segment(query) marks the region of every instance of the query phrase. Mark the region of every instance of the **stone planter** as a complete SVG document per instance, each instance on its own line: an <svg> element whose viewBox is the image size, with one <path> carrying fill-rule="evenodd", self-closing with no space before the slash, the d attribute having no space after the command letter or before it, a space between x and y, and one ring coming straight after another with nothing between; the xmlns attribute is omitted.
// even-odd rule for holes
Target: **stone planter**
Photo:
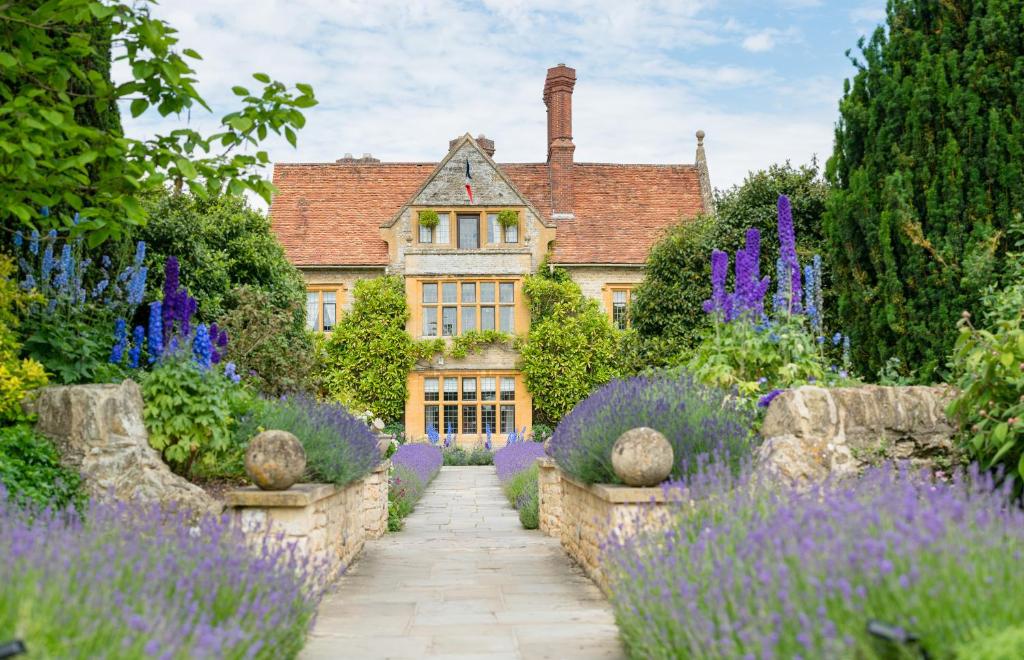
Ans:
<svg viewBox="0 0 1024 660"><path fill-rule="evenodd" d="M540 527L543 532L560 539L563 548L581 566L585 572L603 591L608 592L602 546L611 536L628 537L642 531L653 531L663 526L669 511L666 505L669 501L662 486L643 488L605 484L584 484L563 473L552 458L542 457L537 460L539 468L540 514Z"/></svg>
<svg viewBox="0 0 1024 660"><path fill-rule="evenodd" d="M380 537L387 529L388 470L391 461L384 461L366 476L342 487L326 484L296 484L284 491L263 491L254 486L226 492L226 503L231 514L253 538L262 538L265 533L282 534L281 542L296 545L303 553L310 553L325 560L328 564L327 577L332 579L354 560L367 540Z"/></svg>

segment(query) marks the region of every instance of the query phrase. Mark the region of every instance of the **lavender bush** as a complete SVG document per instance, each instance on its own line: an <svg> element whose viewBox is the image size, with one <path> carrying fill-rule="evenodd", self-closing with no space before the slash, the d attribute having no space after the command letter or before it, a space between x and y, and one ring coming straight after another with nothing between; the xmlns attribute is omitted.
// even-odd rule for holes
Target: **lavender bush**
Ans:
<svg viewBox="0 0 1024 660"><path fill-rule="evenodd" d="M434 445L414 443L401 445L392 457L393 471L391 478L389 492L389 531L397 531L401 529L402 521L413 509L416 503L422 496L426 488L440 470L443 460L442 451Z"/></svg>
<svg viewBox="0 0 1024 660"><path fill-rule="evenodd" d="M344 485L369 473L381 460L377 439L368 426L339 404L322 402L300 395L255 402L250 412L241 419L235 434L235 444L241 446L261 430L270 429L284 430L293 433L303 445L307 459L307 480Z"/></svg>
<svg viewBox="0 0 1024 660"><path fill-rule="evenodd" d="M611 449L617 438L628 429L644 426L654 428L666 436L674 448L675 461L672 476L679 478L696 469L698 457L712 452L725 456L735 464L751 452L753 440L752 428L753 413L724 391L702 385L685 373L675 374L664 372L655 375L612 381L597 390L565 416L553 433L550 443L550 452L564 471L587 483L619 483L611 464Z"/></svg>
<svg viewBox="0 0 1024 660"><path fill-rule="evenodd" d="M1010 501L1008 488L997 489L991 476L974 470L947 483L933 481L930 474L906 472L889 466L871 470L858 480L829 482L804 492L774 487L751 478L734 479L728 471L714 469L685 497L667 530L609 546L612 599L623 638L634 657L781 658L848 658L915 657L979 657L969 649L977 642L1017 625L1024 602L1024 581L1019 570L1024 546L1024 513ZM866 630L872 620L915 634L921 648L885 649Z"/></svg>
<svg viewBox="0 0 1024 660"><path fill-rule="evenodd" d="M511 479L514 475L527 469L536 462L537 458L544 456L544 448L542 443L534 442L520 442L510 444L495 452L493 460L499 480L504 483Z"/></svg>
<svg viewBox="0 0 1024 660"><path fill-rule="evenodd" d="M322 593L317 564L267 541L248 552L241 530L225 521L208 517L192 526L184 517L170 518L156 509L92 503L83 522L76 514L45 511L29 518L8 500L0 486L0 630L0 639L24 638L32 657L175 658L293 658L301 648Z"/></svg>

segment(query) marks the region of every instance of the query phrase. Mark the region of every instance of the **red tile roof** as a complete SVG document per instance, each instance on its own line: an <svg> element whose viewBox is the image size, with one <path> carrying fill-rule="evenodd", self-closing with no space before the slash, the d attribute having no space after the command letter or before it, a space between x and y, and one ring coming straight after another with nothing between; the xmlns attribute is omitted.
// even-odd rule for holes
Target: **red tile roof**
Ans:
<svg viewBox="0 0 1024 660"><path fill-rule="evenodd" d="M380 267L388 263L387 243L380 237L379 227L390 220L431 175L437 163L356 163L275 164L274 181L279 190L270 208L273 229L292 263L301 266L371 265ZM573 166L575 219L557 221L554 264L643 264L650 249L666 228L703 210L697 168L692 165L651 165L578 163ZM515 186L547 219L551 213L551 195L547 164L542 163L498 164Z"/></svg>

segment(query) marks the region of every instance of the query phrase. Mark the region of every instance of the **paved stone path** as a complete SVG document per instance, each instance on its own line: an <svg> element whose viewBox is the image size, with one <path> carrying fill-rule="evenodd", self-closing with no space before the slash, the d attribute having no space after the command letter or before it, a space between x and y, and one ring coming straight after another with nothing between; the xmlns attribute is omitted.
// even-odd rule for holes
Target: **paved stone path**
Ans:
<svg viewBox="0 0 1024 660"><path fill-rule="evenodd" d="M624 658L610 607L600 591L572 564L556 539L521 527L516 512L506 503L493 467L444 467L401 530L366 545L359 558L325 599L302 657L308 660L332 658Z"/></svg>

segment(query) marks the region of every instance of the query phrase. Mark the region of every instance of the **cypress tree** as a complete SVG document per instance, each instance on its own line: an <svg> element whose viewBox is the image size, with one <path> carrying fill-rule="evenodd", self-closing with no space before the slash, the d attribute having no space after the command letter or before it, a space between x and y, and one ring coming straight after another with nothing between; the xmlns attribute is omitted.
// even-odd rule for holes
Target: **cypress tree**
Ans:
<svg viewBox="0 0 1024 660"><path fill-rule="evenodd" d="M825 171L833 188L827 204L825 226L843 330L852 337L856 367L868 377L897 357L903 371L925 382L942 376L956 335L956 320L964 310L972 310L984 288L999 281L1006 244L1005 228L1022 206L1024 195L1024 15L1018 0L888 0L886 26L877 28L869 40L859 41L860 58L850 57L858 71L844 86L833 154Z"/></svg>

